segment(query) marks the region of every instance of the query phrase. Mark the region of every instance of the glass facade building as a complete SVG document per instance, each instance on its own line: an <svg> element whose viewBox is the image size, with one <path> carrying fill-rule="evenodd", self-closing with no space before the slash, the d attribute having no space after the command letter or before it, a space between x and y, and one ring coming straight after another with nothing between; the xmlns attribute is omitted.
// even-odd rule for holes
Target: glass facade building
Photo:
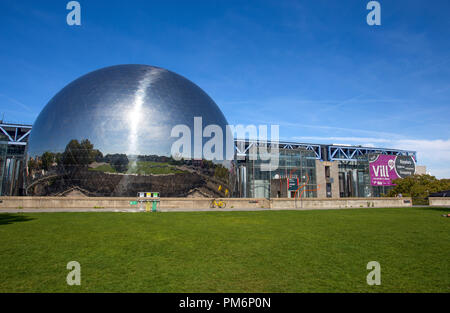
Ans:
<svg viewBox="0 0 450 313"><path fill-rule="evenodd" d="M277 168L269 171L262 166L268 162L254 155L250 154L242 160L237 159L237 171L238 189L237 194L239 197L250 198L290 198L295 196L312 197L317 197L317 190L315 161L315 157L314 153L305 149L290 150L280 149Z"/></svg>
<svg viewBox="0 0 450 313"><path fill-rule="evenodd" d="M368 163L366 159L362 158L356 161L343 161L339 162L338 166L339 170L339 184L340 196L341 198L348 197L371 197L372 193L370 184Z"/></svg>
<svg viewBox="0 0 450 313"><path fill-rule="evenodd" d="M259 142L241 139L236 141L237 156L236 161L237 196L253 198L340 198L358 197L364 198L385 196L394 186L375 186L371 180L370 165L370 156L375 161L378 155L388 156L392 159L397 159L415 163L416 157L414 151L376 148L367 148L359 146L343 146L289 142L278 142L279 156L277 168L269 171L261 170L266 161L256 158L254 151L258 148ZM394 166L390 169L394 171ZM269 146L274 143L268 143Z"/></svg>
<svg viewBox="0 0 450 313"><path fill-rule="evenodd" d="M28 136L31 129L31 125L27 125L7 123L0 121L0 196L9 195L24 195L24 187L23 174L26 168L25 165L26 162L25 157L26 145L28 140Z"/></svg>
<svg viewBox="0 0 450 313"><path fill-rule="evenodd" d="M394 188L394 186L375 186L371 184L369 165L369 154L357 157L357 160L353 161L340 161L338 166L339 168L339 181L340 197L379 197L388 194L388 192Z"/></svg>
<svg viewBox="0 0 450 313"><path fill-rule="evenodd" d="M28 125L0 125L0 195L61 196L73 195L96 196L135 196L139 192L159 192L162 197L184 197L188 196L209 197L284 198L321 198L376 197L386 194L393 186L373 184L371 175L369 154L417 159L414 151L351 146L285 142L269 143L278 145L277 166L267 168L267 162L253 149L261 143L244 139L234 139L227 126L227 120L217 105L201 88L182 76L161 68L144 65L119 65L101 69L87 74L70 83L52 98L39 115L32 128ZM227 152L231 136L231 157ZM209 145L211 154L207 155L204 148ZM187 142L190 148L178 144Z"/></svg>

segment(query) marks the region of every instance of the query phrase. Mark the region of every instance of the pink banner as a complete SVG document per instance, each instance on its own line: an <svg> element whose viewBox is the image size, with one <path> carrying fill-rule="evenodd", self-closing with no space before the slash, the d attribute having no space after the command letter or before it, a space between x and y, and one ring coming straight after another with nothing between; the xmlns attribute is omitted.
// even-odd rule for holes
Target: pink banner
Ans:
<svg viewBox="0 0 450 313"><path fill-rule="evenodd" d="M394 186L393 181L398 178L402 178L406 177L415 173L415 164L414 159L410 156L405 156L383 155L373 155L369 157L369 168L371 184L373 186Z"/></svg>

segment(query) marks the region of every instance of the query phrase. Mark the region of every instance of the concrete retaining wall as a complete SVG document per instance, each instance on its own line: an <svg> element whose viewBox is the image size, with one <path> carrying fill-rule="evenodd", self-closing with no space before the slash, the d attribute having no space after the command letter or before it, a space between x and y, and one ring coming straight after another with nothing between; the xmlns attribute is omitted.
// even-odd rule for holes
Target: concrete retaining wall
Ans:
<svg viewBox="0 0 450 313"><path fill-rule="evenodd" d="M360 208L383 207L408 207L412 206L412 202L410 198L342 198L338 199L320 198L312 198L308 199L272 199L272 209L322 209L345 208Z"/></svg>
<svg viewBox="0 0 450 313"><path fill-rule="evenodd" d="M180 208L203 209L207 209L211 207L212 199L206 198L161 198L161 201L158 207L162 209ZM220 199L216 199L216 201L222 201L226 203L226 208L269 208L270 204L268 199L241 198L224 198Z"/></svg>
<svg viewBox="0 0 450 313"><path fill-rule="evenodd" d="M36 197L0 197L0 208L130 208L137 207L130 204L130 200L135 202L136 198L124 198L102 197Z"/></svg>
<svg viewBox="0 0 450 313"><path fill-rule="evenodd" d="M448 197L429 197L429 205L432 206L450 206L450 198Z"/></svg>
<svg viewBox="0 0 450 313"><path fill-rule="evenodd" d="M284 198L271 199L237 198L227 198L225 199L216 199L226 202L226 209L240 208L251 209L263 208L280 209L320 209L343 208L393 207L407 207L411 206L411 198L352 198L336 199L326 198L320 199L318 198L297 200ZM129 202L138 200L135 198L93 197L0 197L0 208L18 209L19 208L84 208L118 208L122 209L131 208L138 208ZM158 208L168 211L171 209L206 209L210 208L212 199L204 198L161 198ZM437 205L450 205L447 201L446 204L434 204Z"/></svg>

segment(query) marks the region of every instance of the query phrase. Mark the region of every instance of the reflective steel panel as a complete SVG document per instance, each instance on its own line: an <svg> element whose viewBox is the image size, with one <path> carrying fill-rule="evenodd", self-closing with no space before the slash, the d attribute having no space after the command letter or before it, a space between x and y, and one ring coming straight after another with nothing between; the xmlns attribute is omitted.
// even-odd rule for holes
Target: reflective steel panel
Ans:
<svg viewBox="0 0 450 313"><path fill-rule="evenodd" d="M201 134L207 125L218 125L224 134L220 139L224 147L227 121L215 102L199 87L184 77L162 68L144 65L118 65L94 71L72 82L55 95L41 112L33 126L27 152L26 191L27 195L76 195L99 196L135 196L140 191L160 192L162 196L223 196L232 192L233 178L229 176L233 171L233 161L207 160L203 154L196 160L186 158L188 151L191 157L198 156L194 154L194 117L201 117ZM172 129L177 125L186 125L190 131L191 151L182 149L185 158L179 160L171 154L172 145L178 140L178 136L171 137ZM211 138L201 136L201 147Z"/></svg>

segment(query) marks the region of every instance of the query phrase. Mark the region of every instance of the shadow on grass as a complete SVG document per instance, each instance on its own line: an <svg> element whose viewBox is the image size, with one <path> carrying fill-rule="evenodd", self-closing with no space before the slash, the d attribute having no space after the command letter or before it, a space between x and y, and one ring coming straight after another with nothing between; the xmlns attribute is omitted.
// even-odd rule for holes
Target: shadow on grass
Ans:
<svg viewBox="0 0 450 313"><path fill-rule="evenodd" d="M21 214L16 214L0 213L0 226L2 225L6 225L18 222L24 222L32 220L34 220L34 218L31 218L27 216L25 216Z"/></svg>

